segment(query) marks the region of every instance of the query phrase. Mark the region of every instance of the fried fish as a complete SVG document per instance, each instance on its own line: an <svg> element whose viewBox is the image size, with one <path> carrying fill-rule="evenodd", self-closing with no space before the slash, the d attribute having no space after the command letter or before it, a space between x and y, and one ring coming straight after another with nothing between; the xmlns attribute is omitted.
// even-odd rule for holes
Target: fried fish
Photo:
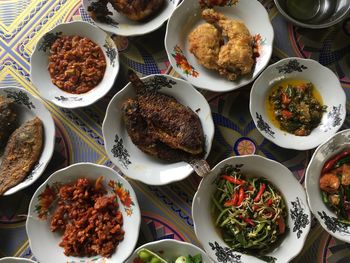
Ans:
<svg viewBox="0 0 350 263"><path fill-rule="evenodd" d="M37 117L27 122L22 125L12 133L6 146L2 163L0 167L0 195L4 194L9 189L23 181L30 172L39 158L41 154L43 143L43 125L41 120Z"/></svg>
<svg viewBox="0 0 350 263"><path fill-rule="evenodd" d="M14 101L3 96L0 96L0 147L4 146L6 143L9 137L14 130L15 128L16 119L17 115L14 109Z"/></svg>

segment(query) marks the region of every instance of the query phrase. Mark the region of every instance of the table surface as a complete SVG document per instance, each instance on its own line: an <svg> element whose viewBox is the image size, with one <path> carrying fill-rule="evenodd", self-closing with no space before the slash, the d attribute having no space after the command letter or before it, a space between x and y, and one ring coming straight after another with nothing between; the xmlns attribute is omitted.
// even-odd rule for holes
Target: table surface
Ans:
<svg viewBox="0 0 350 263"><path fill-rule="evenodd" d="M35 259L31 252L25 230L26 213L30 199L35 190L53 171L77 162L88 161L114 167L105 153L101 127L107 105L112 96L126 84L126 73L128 68L132 68L143 75L158 73L177 75L170 66L164 47L163 41L154 42L154 39L163 39L165 32L164 24L159 30L145 36L124 38L120 36L116 38L120 55L121 69L114 88L100 101L89 107L72 110L59 108L48 102L44 102L54 118L56 129L55 151L52 160L42 177L32 186L14 195L0 198L0 257L13 256ZM21 86L39 97L38 91L34 88L30 80L30 55L39 37L58 23L78 20L91 21L82 6L79 0L0 0L0 86ZM303 184L305 169L313 151L298 151L283 149L266 140L256 129L249 113L249 86L232 92L222 93L203 92L210 104L215 125L215 136L211 153L208 159L211 166L229 156L255 153L279 161L293 171L294 174ZM313 30L296 27L286 21L278 12L272 0L259 0L267 9L275 31L274 50L271 63L286 57L294 56L314 59L333 70L337 74L349 98L350 92L350 33L343 22L328 29ZM142 213L142 224L138 244L166 238L188 241L200 245L194 233L191 212L192 199L200 180L199 176L191 175L185 180L165 186L150 186L129 179L137 195ZM334 239L323 230L313 218L312 227L303 251L293 262L311 263L316 262L342 263L350 262L350 245ZM342 129L350 127L348 116ZM347 109L349 113L349 103Z"/></svg>

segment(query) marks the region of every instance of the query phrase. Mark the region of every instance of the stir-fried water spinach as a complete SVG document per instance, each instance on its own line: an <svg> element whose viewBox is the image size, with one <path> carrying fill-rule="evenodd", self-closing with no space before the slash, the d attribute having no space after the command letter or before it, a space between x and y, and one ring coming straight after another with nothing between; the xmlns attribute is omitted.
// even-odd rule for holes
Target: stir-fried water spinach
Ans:
<svg viewBox="0 0 350 263"><path fill-rule="evenodd" d="M246 178L237 167L226 166L218 176L216 183L218 188L212 197L213 210L215 223L222 233L224 241L232 248L238 251L249 253L260 254L268 252L286 231L286 225L287 209L283 197L275 187L270 182L263 178Z"/></svg>
<svg viewBox="0 0 350 263"><path fill-rule="evenodd" d="M280 85L276 88L275 87L269 97L269 102L273 108L273 114L279 123L281 129L298 136L308 136L314 128L318 126L321 121L323 112L324 112L326 107L321 105L320 101L317 100L314 95L314 87L312 83L306 82L294 85L292 81L292 84Z"/></svg>

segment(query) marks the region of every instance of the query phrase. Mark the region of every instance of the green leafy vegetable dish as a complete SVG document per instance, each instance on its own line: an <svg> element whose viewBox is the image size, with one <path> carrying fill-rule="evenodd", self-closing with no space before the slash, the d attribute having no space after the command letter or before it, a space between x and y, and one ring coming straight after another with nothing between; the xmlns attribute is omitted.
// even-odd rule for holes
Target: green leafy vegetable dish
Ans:
<svg viewBox="0 0 350 263"><path fill-rule="evenodd" d="M180 256L175 259L168 261L162 258L161 256L154 252L150 250L143 248L144 249L140 249L137 253L138 257L134 259L133 263L203 263L202 258L200 254L194 255L195 256L188 255L184 255Z"/></svg>
<svg viewBox="0 0 350 263"><path fill-rule="evenodd" d="M217 188L212 197L212 212L215 223L228 246L240 252L258 255L263 255L272 249L278 242L286 232L287 209L283 198L281 194L270 182L263 178L246 177L241 171L239 165L235 166L227 165L221 171L216 180Z"/></svg>

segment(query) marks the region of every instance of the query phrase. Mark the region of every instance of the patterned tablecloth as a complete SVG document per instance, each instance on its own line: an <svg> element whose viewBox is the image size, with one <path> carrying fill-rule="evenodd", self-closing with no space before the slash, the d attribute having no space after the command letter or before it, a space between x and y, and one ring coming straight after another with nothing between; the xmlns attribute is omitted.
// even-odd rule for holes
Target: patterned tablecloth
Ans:
<svg viewBox="0 0 350 263"><path fill-rule="evenodd" d="M120 53L121 69L114 88L99 102L89 107L73 110L59 108L50 103L45 102L46 107L51 111L56 127L56 139L54 155L43 176L32 186L14 195L0 198L0 256L16 256L28 258L34 258L31 252L25 230L26 213L30 199L36 188L54 171L73 163L84 161L113 166L106 156L101 128L107 104L113 95L125 85L127 68L131 68L145 75L156 73L166 73L177 75L170 67L163 43L165 28L164 24L160 29L148 35L128 38L115 37ZM79 0L0 0L0 86L21 86L37 96L40 96L30 81L30 54L40 36L57 24L68 21L82 20L91 22ZM303 183L305 169L312 151L296 151L283 149L266 140L256 129L249 113L249 86L235 91L223 94L204 92L210 104L215 124L215 136L209 162L212 166L229 156L255 153L279 161L293 171L294 175ZM275 31L274 51L271 63L288 56L296 56L314 59L333 70L339 77L348 97L350 84L350 29L345 27L345 22L327 29L312 30L296 27L286 21L278 12L272 0L261 0L268 11ZM192 199L200 178L193 174L185 180L162 187L149 186L135 181L129 180L136 191L142 212L142 223L139 244L150 241L168 238L188 241L199 245L194 233L191 212ZM293 262L318 262L341 263L350 262L350 245L342 243L334 239L323 230L314 219L310 234L303 250ZM347 118L342 128L350 128L350 118Z"/></svg>

